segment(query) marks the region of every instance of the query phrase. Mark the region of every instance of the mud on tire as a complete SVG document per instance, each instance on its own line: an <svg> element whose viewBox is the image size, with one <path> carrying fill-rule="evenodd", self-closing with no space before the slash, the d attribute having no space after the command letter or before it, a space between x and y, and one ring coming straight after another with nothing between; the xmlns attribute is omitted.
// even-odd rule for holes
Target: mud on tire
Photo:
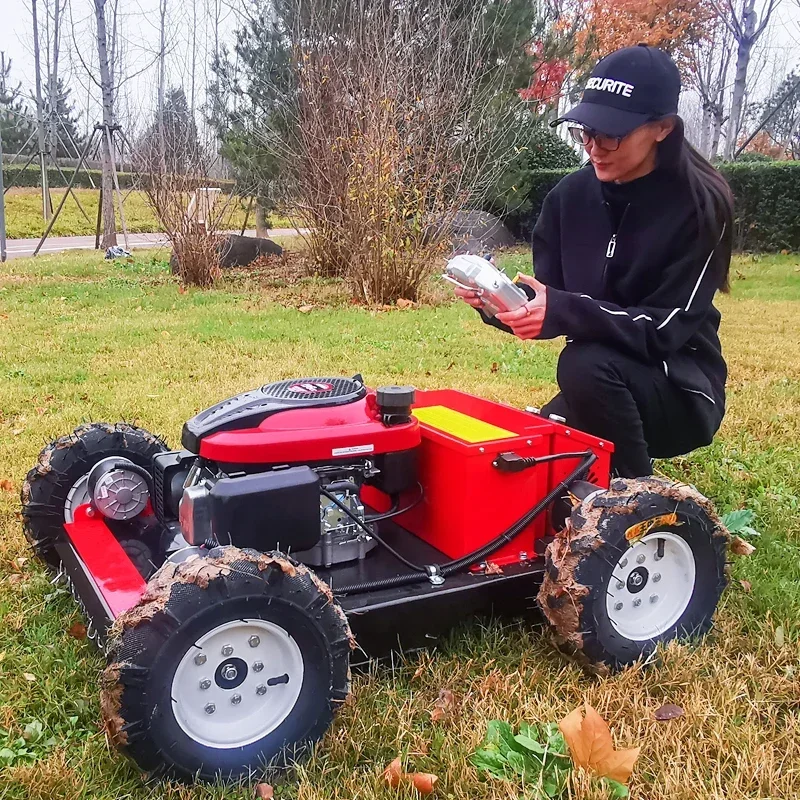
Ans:
<svg viewBox="0 0 800 800"><path fill-rule="evenodd" d="M633 480L615 479L609 490L590 496L574 508L566 527L547 548L544 580L538 596L539 607L554 630L556 645L591 669L603 671L623 667L651 654L660 642L702 635L711 629L714 613L727 582L726 553L729 536L708 500L693 488L653 477Z"/></svg>
<svg viewBox="0 0 800 800"><path fill-rule="evenodd" d="M264 553L221 546L207 556L177 564L167 563L153 576L140 603L117 619L112 627L109 664L104 674L101 702L105 727L112 742L148 773L182 778L229 779L293 762L326 732L336 711L349 695L349 655L354 643L345 614L326 585L307 568L278 553ZM299 658L294 667L285 668L285 658ZM292 692L289 704L284 703L282 692Z"/></svg>
<svg viewBox="0 0 800 800"><path fill-rule="evenodd" d="M168 449L162 439L141 428L125 423L90 423L78 427L73 432L50 443L39 454L36 465L28 473L22 487L21 498L24 533L35 554L53 568L58 568L59 560L54 545L64 537L65 508L70 491L82 477L88 474L96 463L109 456L124 456L140 466L149 468L153 456Z"/></svg>

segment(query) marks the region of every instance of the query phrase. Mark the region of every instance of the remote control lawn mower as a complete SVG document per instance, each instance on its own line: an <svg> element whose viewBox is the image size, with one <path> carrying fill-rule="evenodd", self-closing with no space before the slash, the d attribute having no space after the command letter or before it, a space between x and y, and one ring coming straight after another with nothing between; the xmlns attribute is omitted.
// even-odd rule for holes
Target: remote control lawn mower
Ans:
<svg viewBox="0 0 800 800"><path fill-rule="evenodd" d="M89 620L89 632L109 655L102 685L102 715L111 740L148 773L208 779L240 776L263 767L290 763L322 737L349 691L351 657L356 644L371 657L422 646L474 613L524 612L535 596L560 646L590 663L612 669L648 656L659 642L707 632L724 585L727 536L708 501L692 488L654 478L610 479L611 444L552 419L452 390L420 391L395 385L370 391L359 376L283 380L231 398L201 412L183 426L181 450L169 451L162 439L129 424L87 424L45 447L23 485L22 508L26 534L37 555L64 577Z"/></svg>

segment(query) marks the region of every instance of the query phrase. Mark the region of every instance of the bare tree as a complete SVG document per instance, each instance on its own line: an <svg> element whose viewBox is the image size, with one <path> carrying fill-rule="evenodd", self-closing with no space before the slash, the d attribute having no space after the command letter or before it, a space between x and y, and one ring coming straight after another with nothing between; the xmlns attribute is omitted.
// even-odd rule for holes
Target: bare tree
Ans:
<svg viewBox="0 0 800 800"><path fill-rule="evenodd" d="M159 74L157 116L157 121L159 144L160 157L163 162L165 158L164 119L165 85L166 79L166 22L167 0L160 0L159 4L160 34L159 61Z"/></svg>
<svg viewBox="0 0 800 800"><path fill-rule="evenodd" d="M726 110L726 93L728 86L728 75L733 49L733 39L730 29L721 17L717 16L709 27L706 36L693 43L687 54L687 66L692 84L699 94L702 114L699 145L700 151L709 159L717 156L724 123L727 119Z"/></svg>
<svg viewBox="0 0 800 800"><path fill-rule="evenodd" d="M105 15L107 0L94 0L96 23L96 30L102 98L102 117L103 133L101 145L102 159L102 207L103 227L102 248L106 249L117 244L113 199L114 185L113 181L114 163L112 149L111 131L114 124L114 86L109 61L108 45L109 41Z"/></svg>
<svg viewBox="0 0 800 800"><path fill-rule="evenodd" d="M736 144L743 120L743 111L747 81L753 47L764 32L780 0L764 0L759 14L755 8L756 0L741 0L741 6L738 10L734 4L736 0L726 0L724 5L714 5L716 12L730 31L737 44L737 55L730 114L729 114L724 155L726 159L732 159L736 148Z"/></svg>
<svg viewBox="0 0 800 800"><path fill-rule="evenodd" d="M292 177L297 211L309 230L309 251L320 273L345 277L357 299L371 303L388 303L400 298L415 299L445 245L443 235L456 213L473 203L478 205L516 144L514 114L528 113L515 93L503 93L508 81L495 38L503 28L496 17L489 20L483 0L431 0L425 3L387 3L383 0L332 3L327 0L296 0L293 19L294 122L292 136L281 138L276 135L272 146L286 145L285 161Z"/></svg>
<svg viewBox="0 0 800 800"><path fill-rule="evenodd" d="M37 0L31 0L33 31L34 64L35 74L35 94L37 117L37 128L43 209L44 220L48 220L52 214L52 209L49 192L47 170L46 147L46 140L41 83L40 48L37 9Z"/></svg>

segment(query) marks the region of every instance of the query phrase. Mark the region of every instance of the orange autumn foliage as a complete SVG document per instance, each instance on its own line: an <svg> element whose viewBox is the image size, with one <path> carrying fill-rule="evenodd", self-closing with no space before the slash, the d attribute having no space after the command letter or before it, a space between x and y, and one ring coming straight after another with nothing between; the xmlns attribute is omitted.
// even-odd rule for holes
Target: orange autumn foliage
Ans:
<svg viewBox="0 0 800 800"><path fill-rule="evenodd" d="M701 38L713 15L709 0L589 0L580 4L578 11L586 20L586 26L576 34L576 52L597 58L624 47L642 43L658 47L671 53L679 65L691 44Z"/></svg>

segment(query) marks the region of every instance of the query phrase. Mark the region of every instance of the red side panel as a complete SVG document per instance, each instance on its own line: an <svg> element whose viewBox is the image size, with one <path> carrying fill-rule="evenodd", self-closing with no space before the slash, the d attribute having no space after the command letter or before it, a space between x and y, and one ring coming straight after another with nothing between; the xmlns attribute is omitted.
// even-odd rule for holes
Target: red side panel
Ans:
<svg viewBox="0 0 800 800"><path fill-rule="evenodd" d="M415 420L405 424L387 427L371 415L365 399L350 404L319 408L301 408L282 411L266 418L257 428L217 432L201 440L199 455L210 460L230 464L258 464L326 461L379 454L413 448L420 443L419 423Z"/></svg>
<svg viewBox="0 0 800 800"><path fill-rule="evenodd" d="M99 514L93 517L86 516L89 504L79 506L75 511L73 523L65 523L65 528L76 551L86 566L106 604L115 618L138 603L146 587L146 583Z"/></svg>
<svg viewBox="0 0 800 800"><path fill-rule="evenodd" d="M590 480L607 488L612 444L534 414L452 390L418 392L415 407L440 406L504 430L506 437L472 442L422 421L420 479L425 491L423 503L397 518L398 523L452 558L459 558L477 549L499 535L527 512L578 465L577 458L544 463L517 473L501 472L492 463L499 453L510 451L526 457L591 450L599 457L590 473ZM500 564L519 561L522 550L530 557L534 554L534 541L547 534L544 513L510 543L499 550L490 560Z"/></svg>

